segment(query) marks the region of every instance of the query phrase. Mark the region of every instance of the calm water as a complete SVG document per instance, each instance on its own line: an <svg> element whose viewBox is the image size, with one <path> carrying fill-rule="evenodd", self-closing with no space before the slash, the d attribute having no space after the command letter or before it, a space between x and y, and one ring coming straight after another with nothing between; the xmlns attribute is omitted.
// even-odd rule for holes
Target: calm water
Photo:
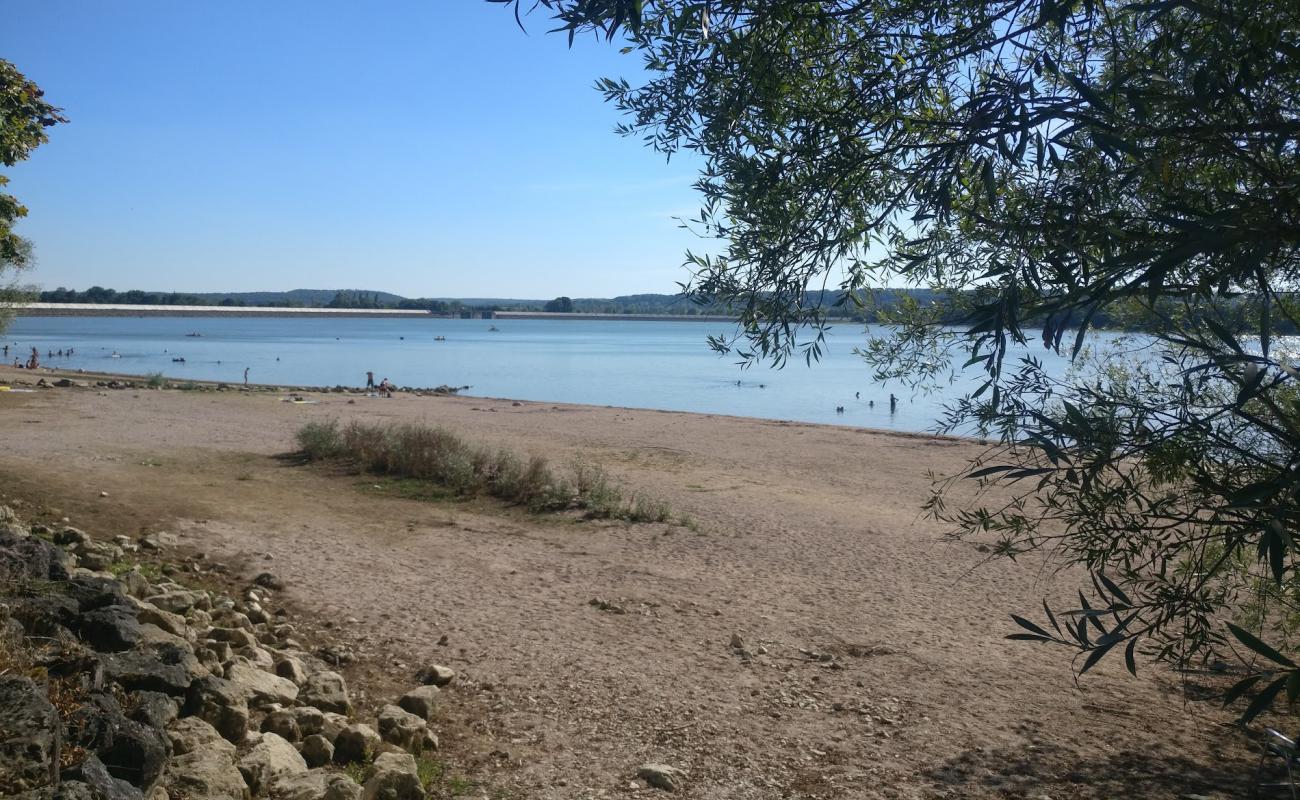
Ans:
<svg viewBox="0 0 1300 800"><path fill-rule="evenodd" d="M202 379L241 383L245 366L253 383L296 385L364 385L367 370L400 386L470 385L465 395L700 412L914 431L933 430L944 401L967 391L975 376L936 395L914 395L904 387L873 384L869 370L851 351L866 339L862 326L842 325L832 331L826 356L810 368L798 360L777 371L764 365L741 370L733 358L716 356L705 344L706 335L727 332L726 324L699 322L316 318L20 317L3 337L22 359L35 345L45 366L140 375L161 372L173 379ZM1065 361L1036 347L1033 351L1056 373L1066 369ZM74 357L47 359L46 352L72 347ZM888 398L891 390L900 397L897 413L890 415Z"/></svg>

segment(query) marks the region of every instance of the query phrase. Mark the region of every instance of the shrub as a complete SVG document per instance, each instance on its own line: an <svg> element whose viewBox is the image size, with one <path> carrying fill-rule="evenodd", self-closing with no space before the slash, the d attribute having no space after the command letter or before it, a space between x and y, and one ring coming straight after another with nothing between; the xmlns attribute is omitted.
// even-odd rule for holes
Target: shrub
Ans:
<svg viewBox="0 0 1300 800"><path fill-rule="evenodd" d="M633 522L669 522L673 518L666 503L637 494L629 502L621 491L611 483L600 468L580 460L571 465L571 481L553 470L545 458L533 455L526 462L509 449L490 450L470 444L449 430L408 423L386 425L353 421L342 427L334 420L308 422L295 434L301 454L313 461L330 459L350 462L363 472L432 483L464 497L485 493L509 503L528 507L533 512L581 509L590 518L622 519Z"/></svg>
<svg viewBox="0 0 1300 800"><path fill-rule="evenodd" d="M160 389L164 387L166 383L165 376L160 372L149 374L146 383L147 387L153 389Z"/></svg>
<svg viewBox="0 0 1300 800"><path fill-rule="evenodd" d="M296 438L300 452L310 460L320 460L334 457L342 453L343 447L338 424L336 420L329 420L308 422L297 431Z"/></svg>

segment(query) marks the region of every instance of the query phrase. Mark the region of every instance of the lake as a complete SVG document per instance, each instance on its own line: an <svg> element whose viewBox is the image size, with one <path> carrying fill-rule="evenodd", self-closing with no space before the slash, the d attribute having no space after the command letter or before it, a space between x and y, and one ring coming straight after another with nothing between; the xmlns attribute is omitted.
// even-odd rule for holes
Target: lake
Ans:
<svg viewBox="0 0 1300 800"><path fill-rule="evenodd" d="M866 340L862 325L840 324L831 331L825 356L810 367L798 359L777 370L762 364L741 370L733 357L718 356L706 346L706 336L728 332L727 323L697 321L392 319L284 317L18 317L4 335L11 362L15 354L24 359L34 345L47 367L140 375L162 372L169 378L241 383L246 366L252 383L311 386L364 385L367 369L402 386L469 385L463 395L710 413L911 431L932 431L945 403L975 385L976 373L936 394L916 395L903 386L874 384L868 367L851 352ZM1031 350L1054 374L1065 372L1066 360L1036 346ZM47 351L74 348L73 357L46 358ZM897 413L889 413L890 391L900 397Z"/></svg>

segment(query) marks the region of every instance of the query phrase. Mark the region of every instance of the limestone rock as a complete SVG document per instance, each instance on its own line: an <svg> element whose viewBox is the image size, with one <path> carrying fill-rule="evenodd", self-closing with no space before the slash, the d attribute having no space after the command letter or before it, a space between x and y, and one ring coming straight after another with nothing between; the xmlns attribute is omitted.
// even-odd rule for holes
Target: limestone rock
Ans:
<svg viewBox="0 0 1300 800"><path fill-rule="evenodd" d="M257 668L251 664L236 660L227 667L225 674L226 679L244 693L250 706L258 708L274 703L290 705L297 699L299 692L298 687L293 682Z"/></svg>
<svg viewBox="0 0 1300 800"><path fill-rule="evenodd" d="M12 791L16 793L56 783L59 757L58 746L59 719L55 709L38 686L25 676L0 675L0 792Z"/></svg>
<svg viewBox="0 0 1300 800"><path fill-rule="evenodd" d="M439 665L429 665L420 669L416 675L416 680L425 685L444 686L450 683L455 679L456 675L455 671L447 667Z"/></svg>
<svg viewBox="0 0 1300 800"><path fill-rule="evenodd" d="M249 713L245 692L233 683L222 678L207 676L194 681L190 689L187 707L190 712L211 724L226 740L237 744L243 741L247 732Z"/></svg>
<svg viewBox="0 0 1300 800"><path fill-rule="evenodd" d="M350 725L340 731L334 741L334 763L343 764L366 760L369 755L375 752L382 741L381 737L374 729L367 725L358 723Z"/></svg>
<svg viewBox="0 0 1300 800"><path fill-rule="evenodd" d="M395 705L387 705L381 709L378 718L378 726L380 737L385 741L412 752L420 752L426 723L424 719Z"/></svg>
<svg viewBox="0 0 1300 800"><path fill-rule="evenodd" d="M333 761L335 747L325 736L318 734L314 734L303 740L301 754L308 766L313 768L326 766Z"/></svg>
<svg viewBox="0 0 1300 800"><path fill-rule="evenodd" d="M195 679L205 676L209 673L194 655L193 649L187 645L174 642L148 642L135 649L119 653L104 654L100 659L104 669L105 677L118 683L128 690L140 690L159 691L174 695L184 694Z"/></svg>
<svg viewBox="0 0 1300 800"><path fill-rule="evenodd" d="M425 720L429 720L436 709L438 697L440 690L436 685L423 685L408 692L399 699L398 704L402 709Z"/></svg>
<svg viewBox="0 0 1300 800"><path fill-rule="evenodd" d="M256 745L238 761L238 767L250 790L255 793L271 788L279 779L303 774L307 772L307 765L292 744L274 733L264 733Z"/></svg>
<svg viewBox="0 0 1300 800"><path fill-rule="evenodd" d="M316 707L322 710L346 715L351 713L352 707L348 697L346 683L340 674L330 671L322 671L311 675L301 689L298 699L302 704Z"/></svg>
<svg viewBox="0 0 1300 800"><path fill-rule="evenodd" d="M362 793L362 800L424 800L425 792L420 782L414 757L408 753L383 753L373 763L371 776L364 785Z"/></svg>

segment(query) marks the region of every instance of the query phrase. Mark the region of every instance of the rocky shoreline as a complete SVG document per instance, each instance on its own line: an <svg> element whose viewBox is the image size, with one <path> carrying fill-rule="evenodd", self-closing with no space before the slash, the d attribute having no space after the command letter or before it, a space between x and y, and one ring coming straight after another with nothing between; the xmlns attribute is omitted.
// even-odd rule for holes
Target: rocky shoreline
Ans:
<svg viewBox="0 0 1300 800"><path fill-rule="evenodd" d="M273 573L259 573L239 597L185 585L172 578L182 570L133 562L141 552L161 553L174 544L166 533L102 542L73 527L23 523L9 507L0 505L0 795L33 800L183 800L266 797L284 800L424 800L424 757L439 747L430 723L442 688L455 679L454 671L432 663L419 670L409 691L380 708L373 720L361 721L337 666L339 647L306 647L276 595L285 587Z"/></svg>

